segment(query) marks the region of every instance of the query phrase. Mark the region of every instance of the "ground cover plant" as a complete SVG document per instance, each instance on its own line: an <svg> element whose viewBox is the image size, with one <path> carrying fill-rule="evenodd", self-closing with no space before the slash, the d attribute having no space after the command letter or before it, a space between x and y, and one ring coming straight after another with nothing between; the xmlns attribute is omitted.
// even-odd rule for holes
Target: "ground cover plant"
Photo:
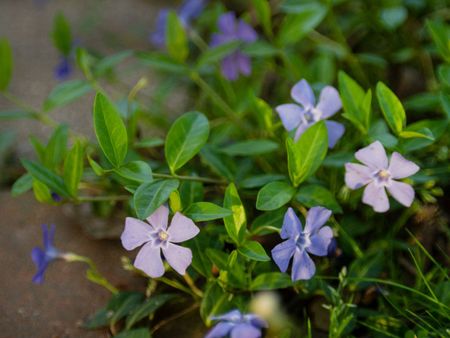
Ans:
<svg viewBox="0 0 450 338"><path fill-rule="evenodd" d="M67 251L52 244L59 225L43 226L43 247L29 248L37 269L32 282L45 283L45 270L58 268L62 261L86 263L88 279L111 292L111 301L85 321L86 330L107 327L114 337L151 337L161 325L173 324L189 311L198 311L204 323L206 337L450 337L449 227L448 222L450 87L450 12L445 1L406 0L402 1L274 1L258 0L229 2L186 0L178 7L160 11L156 27L149 27L149 45L141 51L125 50L109 56L75 42L75 32L62 12L55 17L52 38L62 60L55 68L55 76L62 81L39 108L29 106L7 88L14 73L13 52L7 39L0 39L0 93L11 102L11 110L0 112L0 119L30 118L53 127L54 131L46 141L30 137L36 157L22 160L24 171L11 188L13 197L32 190L38 201L55 205L91 203L98 216L107 218L118 212L124 214L120 244L135 257L118 263L131 273L141 275L147 286L141 290L121 290L106 279L94 258ZM92 105L94 141L53 120L57 110L89 93L96 93ZM130 69L138 69L143 75L132 87L121 81ZM172 111L169 104L180 91L185 97L185 111ZM71 71L77 66L85 77L75 80ZM171 316L159 318L160 308L171 309ZM144 89L151 83L158 83L150 95Z"/></svg>

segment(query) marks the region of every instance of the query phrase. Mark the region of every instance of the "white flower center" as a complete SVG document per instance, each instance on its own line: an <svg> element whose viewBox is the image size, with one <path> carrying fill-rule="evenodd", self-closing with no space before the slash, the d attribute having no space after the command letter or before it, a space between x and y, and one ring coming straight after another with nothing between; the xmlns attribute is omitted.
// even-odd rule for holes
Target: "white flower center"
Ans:
<svg viewBox="0 0 450 338"><path fill-rule="evenodd" d="M165 241L167 240L169 236L168 233L163 230L160 230L158 233L158 237L161 241Z"/></svg>
<svg viewBox="0 0 450 338"><path fill-rule="evenodd" d="M390 182L391 178L391 174L388 170L384 169L380 169L382 170L378 170L374 175L374 181L380 185L386 185Z"/></svg>
<svg viewBox="0 0 450 338"><path fill-rule="evenodd" d="M322 112L314 107L309 107L311 108L306 109L303 115L303 122L308 125L316 122L320 120L322 113Z"/></svg>

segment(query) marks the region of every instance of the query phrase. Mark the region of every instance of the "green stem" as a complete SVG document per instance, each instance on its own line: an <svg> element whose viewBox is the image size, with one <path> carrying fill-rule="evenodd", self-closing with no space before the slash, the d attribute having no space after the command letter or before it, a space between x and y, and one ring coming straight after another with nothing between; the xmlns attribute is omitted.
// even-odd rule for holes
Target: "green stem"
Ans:
<svg viewBox="0 0 450 338"><path fill-rule="evenodd" d="M84 202L103 201L122 201L129 200L130 198L130 196L126 195L118 195L116 196L112 195L110 196L81 196L76 199L79 202Z"/></svg>
<svg viewBox="0 0 450 338"><path fill-rule="evenodd" d="M99 271L95 264L90 258L72 253L67 253L63 255L63 259L69 262L82 262L88 265L88 269L86 273L86 276L88 280L105 288L109 291L114 294L118 293L118 289L111 284Z"/></svg>
<svg viewBox="0 0 450 338"><path fill-rule="evenodd" d="M203 297L203 292L199 289L197 287L192 279L187 272L183 275L183 277L189 287L195 295L201 298Z"/></svg>
<svg viewBox="0 0 450 338"><path fill-rule="evenodd" d="M344 239L349 243L353 250L357 258L362 258L364 255L361 249L356 242L345 230L336 220L333 216L330 220L337 228L339 233L342 235L343 239Z"/></svg>
<svg viewBox="0 0 450 338"><path fill-rule="evenodd" d="M152 176L157 178L161 178L176 179L188 181L196 181L205 183L222 184L226 184L226 182L221 180L214 179L205 177L190 176L176 175L157 173L152 173Z"/></svg>

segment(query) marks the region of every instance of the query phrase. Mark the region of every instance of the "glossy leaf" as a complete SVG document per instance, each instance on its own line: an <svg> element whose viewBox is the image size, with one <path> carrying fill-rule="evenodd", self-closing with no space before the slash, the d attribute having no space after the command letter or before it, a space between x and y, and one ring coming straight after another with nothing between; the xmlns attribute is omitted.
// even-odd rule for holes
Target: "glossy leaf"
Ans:
<svg viewBox="0 0 450 338"><path fill-rule="evenodd" d="M245 209L242 203L235 185L232 182L227 188L225 192L224 202L223 205L225 209L231 210L232 215L224 218L224 223L228 234L235 243L240 243L243 239L245 234L246 226L246 218Z"/></svg>
<svg viewBox="0 0 450 338"><path fill-rule="evenodd" d="M264 273L257 276L252 282L250 288L256 291L268 290L281 289L289 287L293 284L292 283L290 276L284 273L278 272L272 272L268 273Z"/></svg>
<svg viewBox="0 0 450 338"><path fill-rule="evenodd" d="M63 176L65 184L69 193L73 196L77 196L78 186L80 181L83 174L84 164L84 151L83 147L79 141L76 141L72 149L68 153L64 162L64 167Z"/></svg>
<svg viewBox="0 0 450 338"><path fill-rule="evenodd" d="M219 219L232 215L232 212L228 209L223 208L215 204L208 202L198 202L190 205L183 213L194 221L208 221L212 220Z"/></svg>
<svg viewBox="0 0 450 338"><path fill-rule="evenodd" d="M153 180L151 167L145 162L141 161L132 161L114 170L115 173L124 179L140 183L150 182Z"/></svg>
<svg viewBox="0 0 450 338"><path fill-rule="evenodd" d="M11 47L9 41L6 39L0 39L0 91L5 91L8 87L11 80L13 67L13 56Z"/></svg>
<svg viewBox="0 0 450 338"><path fill-rule="evenodd" d="M183 25L176 13L171 11L167 16L167 20L165 29L166 35L165 37L167 50L170 56L174 59L181 62L185 61L187 57L189 52L186 33Z"/></svg>
<svg viewBox="0 0 450 338"><path fill-rule="evenodd" d="M238 252L247 258L251 260L260 261L270 261L270 258L263 247L259 242L255 241L248 241L238 248Z"/></svg>
<svg viewBox="0 0 450 338"><path fill-rule="evenodd" d="M304 205L309 208L316 206L321 206L331 210L335 213L342 213L342 209L331 192L326 188L320 185L314 184L310 184L312 185L301 186L295 198L298 201Z"/></svg>
<svg viewBox="0 0 450 338"><path fill-rule="evenodd" d="M83 80L72 80L61 83L52 90L44 103L43 107L44 111L49 111L54 109L68 104L80 98L92 90L91 85L87 82Z"/></svg>
<svg viewBox="0 0 450 338"><path fill-rule="evenodd" d="M246 141L238 142L228 146L222 148L221 151L231 156L250 156L259 155L272 152L278 149L278 143L268 140L248 140Z"/></svg>
<svg viewBox="0 0 450 338"><path fill-rule="evenodd" d="M380 107L383 113L385 119L392 131L398 136L404 128L406 124L406 114L402 105L400 101L394 93L382 82L378 82L376 89L377 97Z"/></svg>
<svg viewBox="0 0 450 338"><path fill-rule="evenodd" d="M49 168L54 168L61 163L65 156L67 151L68 129L68 125L61 125L56 128L51 136L45 149L44 158L44 164Z"/></svg>
<svg viewBox="0 0 450 338"><path fill-rule="evenodd" d="M32 188L33 183L33 179L30 173L26 173L16 180L13 185L11 191L12 197L16 197L28 191Z"/></svg>
<svg viewBox="0 0 450 338"><path fill-rule="evenodd" d="M55 47L59 50L62 55L67 56L71 53L72 47L72 36L70 26L64 14L60 12L55 15L53 23L53 27L52 36Z"/></svg>
<svg viewBox="0 0 450 338"><path fill-rule="evenodd" d="M294 195L296 191L290 184L280 181L282 182L271 182L266 185L258 192L256 204L256 209L261 210L268 211L277 209L286 204L291 200Z"/></svg>
<svg viewBox="0 0 450 338"><path fill-rule="evenodd" d="M133 198L135 210L137 215L140 219L145 219L155 211L160 206L167 201L171 193L178 188L179 181L174 179L169 179L167 180L161 180L144 183L137 189L135 193Z"/></svg>
<svg viewBox="0 0 450 338"><path fill-rule="evenodd" d="M142 319L154 313L158 309L170 300L174 298L174 295L170 294L158 294L152 296L139 306L127 317L126 324L126 329L130 329L134 324L138 322Z"/></svg>

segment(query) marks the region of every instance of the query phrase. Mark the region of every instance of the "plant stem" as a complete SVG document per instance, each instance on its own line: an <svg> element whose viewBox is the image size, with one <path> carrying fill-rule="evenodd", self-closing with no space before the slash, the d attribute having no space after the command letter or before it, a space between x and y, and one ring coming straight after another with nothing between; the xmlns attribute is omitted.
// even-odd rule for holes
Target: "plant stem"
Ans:
<svg viewBox="0 0 450 338"><path fill-rule="evenodd" d="M103 201L122 201L130 199L131 197L127 195L115 195L117 196L111 195L113 196L81 196L76 199L79 202L84 202Z"/></svg>
<svg viewBox="0 0 450 338"><path fill-rule="evenodd" d="M199 289L197 287L192 279L187 272L183 275L183 277L187 284L190 288L194 294L201 298L203 297L203 292Z"/></svg>
<svg viewBox="0 0 450 338"><path fill-rule="evenodd" d="M177 313L170 317L166 319L161 321L153 327L152 331L151 332L152 334L162 327L183 316L199 307L199 305L198 303L194 303L193 305L189 307L178 313Z"/></svg>
<svg viewBox="0 0 450 338"><path fill-rule="evenodd" d="M222 184L226 184L226 182L221 180L214 179L205 177L190 176L176 175L157 173L152 173L153 177L160 178L176 179L188 181L196 181L205 183Z"/></svg>

